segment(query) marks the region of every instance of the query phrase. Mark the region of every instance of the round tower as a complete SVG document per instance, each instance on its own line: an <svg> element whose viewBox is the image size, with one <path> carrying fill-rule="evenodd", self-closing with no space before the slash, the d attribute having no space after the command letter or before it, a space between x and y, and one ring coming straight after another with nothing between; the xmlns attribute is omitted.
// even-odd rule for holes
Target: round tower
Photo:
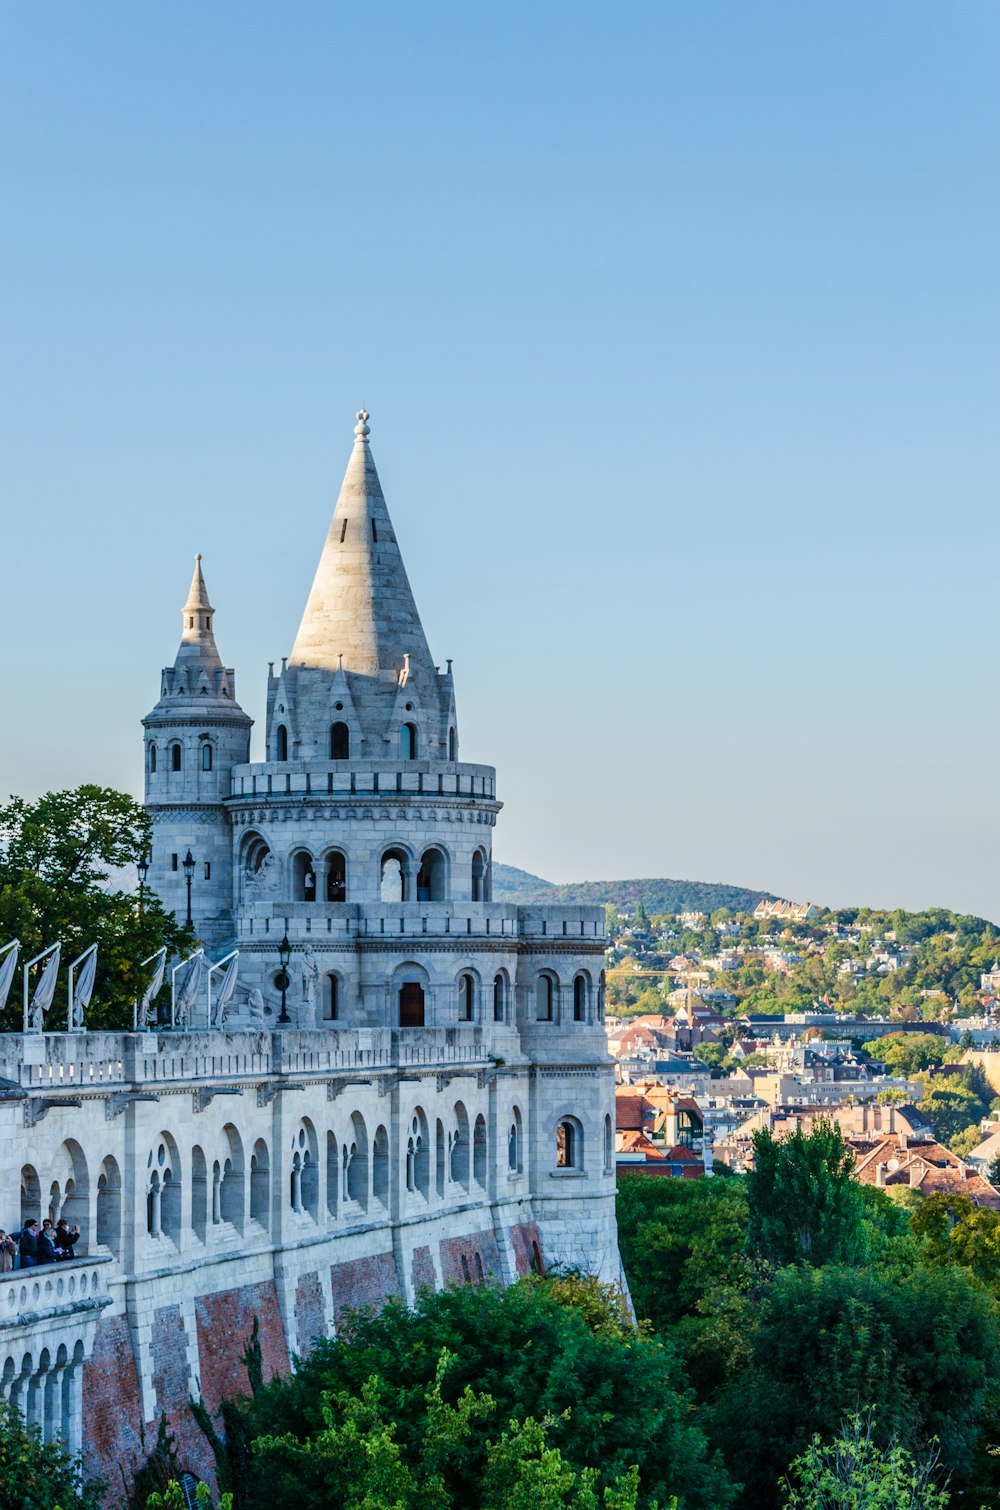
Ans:
<svg viewBox="0 0 1000 1510"><path fill-rule="evenodd" d="M162 671L160 700L142 722L145 730L145 805L153 824L153 843L148 881L166 905L183 921L187 915L188 885L184 867L188 854L194 862L190 890L192 919L200 940L211 947L225 942L234 932L232 905L233 883L229 821L224 802L230 791L233 766L247 762L252 721L236 701L234 671L222 664L213 634L214 610L208 597L199 554L182 616L182 636L175 662Z"/></svg>

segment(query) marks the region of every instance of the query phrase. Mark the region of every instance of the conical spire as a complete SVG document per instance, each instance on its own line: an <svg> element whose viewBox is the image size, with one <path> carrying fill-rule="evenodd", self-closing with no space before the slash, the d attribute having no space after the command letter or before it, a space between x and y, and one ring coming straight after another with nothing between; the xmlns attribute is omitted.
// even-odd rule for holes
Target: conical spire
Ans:
<svg viewBox="0 0 1000 1510"><path fill-rule="evenodd" d="M212 626L215 611L210 602L201 566L202 557L199 552L195 557L195 567L187 599L182 610L182 638L176 662L177 666L195 664L214 667L221 664Z"/></svg>
<svg viewBox="0 0 1000 1510"><path fill-rule="evenodd" d="M430 654L369 447L368 412L358 411L354 447L348 464L329 531L289 661L290 665L373 676L400 675L409 660L410 673L435 674Z"/></svg>

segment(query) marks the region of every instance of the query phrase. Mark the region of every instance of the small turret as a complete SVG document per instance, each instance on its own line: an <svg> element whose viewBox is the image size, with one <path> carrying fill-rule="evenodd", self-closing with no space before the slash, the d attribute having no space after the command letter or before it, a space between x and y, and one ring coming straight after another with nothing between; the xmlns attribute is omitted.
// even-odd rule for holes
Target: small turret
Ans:
<svg viewBox="0 0 1000 1510"><path fill-rule="evenodd" d="M232 767L248 761L251 720L235 699L235 672L223 665L213 634L214 614L203 575L199 553L182 615L182 637L173 665L162 669L160 700L142 722L146 731L145 804L155 827L149 883L182 920L186 915L186 892L182 859L190 848L197 866L192 888L192 911L200 936L208 943L227 937L231 929L231 860L228 825L222 800L230 793Z"/></svg>

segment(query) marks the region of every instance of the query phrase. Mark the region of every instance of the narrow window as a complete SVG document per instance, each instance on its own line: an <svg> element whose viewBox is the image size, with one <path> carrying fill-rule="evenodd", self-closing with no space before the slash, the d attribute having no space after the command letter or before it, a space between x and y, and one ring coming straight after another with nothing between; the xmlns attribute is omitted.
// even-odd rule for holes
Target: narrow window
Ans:
<svg viewBox="0 0 1000 1510"><path fill-rule="evenodd" d="M454 727L450 727L448 737L448 760L453 763L456 759L456 732Z"/></svg>
<svg viewBox="0 0 1000 1510"><path fill-rule="evenodd" d="M378 539L376 522L374 518L372 518L371 523L372 539L376 544Z"/></svg>
<svg viewBox="0 0 1000 1510"><path fill-rule="evenodd" d="M324 1009L324 1021L337 1021L339 1010L339 984L338 977L332 973L325 976Z"/></svg>
<svg viewBox="0 0 1000 1510"><path fill-rule="evenodd" d="M204 864L204 878L206 881L211 879L211 863L207 861Z"/></svg>
<svg viewBox="0 0 1000 1510"><path fill-rule="evenodd" d="M586 980L581 974L574 979L574 1021L579 1022L585 1021L586 1011Z"/></svg>
<svg viewBox="0 0 1000 1510"><path fill-rule="evenodd" d="M149 756L149 768L151 773L155 773L157 768L157 753L155 743L150 745Z"/></svg>
<svg viewBox="0 0 1000 1510"><path fill-rule="evenodd" d="M211 744L206 742L202 747L202 770L208 772L212 770L213 766L213 753Z"/></svg>
<svg viewBox="0 0 1000 1510"><path fill-rule="evenodd" d="M276 734L276 759L279 761L286 761L288 757L288 739L286 727L283 724L278 726Z"/></svg>
<svg viewBox="0 0 1000 1510"><path fill-rule="evenodd" d="M538 1021L553 1021L554 996L553 982L550 976L542 975L538 977L536 988L536 1015Z"/></svg>
<svg viewBox="0 0 1000 1510"><path fill-rule="evenodd" d="M171 856L171 871L178 871L178 854L174 852Z"/></svg>
<svg viewBox="0 0 1000 1510"><path fill-rule="evenodd" d="M577 1163L576 1130L573 1123L567 1119L558 1124L556 1136L556 1165L560 1168L575 1168Z"/></svg>
<svg viewBox="0 0 1000 1510"><path fill-rule="evenodd" d="M417 756L417 727L411 723L401 725L400 732L400 755L403 760L415 760Z"/></svg>
<svg viewBox="0 0 1000 1510"><path fill-rule="evenodd" d="M340 543L344 543L348 522L349 521L345 518L342 524L342 529L340 539Z"/></svg>
<svg viewBox="0 0 1000 1510"><path fill-rule="evenodd" d="M174 744L171 749L171 763L173 772L179 772L182 768L182 752L180 744Z"/></svg>
<svg viewBox="0 0 1000 1510"><path fill-rule="evenodd" d="M338 721L331 726L330 735L330 759L335 760L345 760L350 758L350 734L348 724Z"/></svg>
<svg viewBox="0 0 1000 1510"><path fill-rule="evenodd" d="M459 979L459 1021L470 1022L474 1020L474 1012L475 990L473 977L468 974L462 974Z"/></svg>

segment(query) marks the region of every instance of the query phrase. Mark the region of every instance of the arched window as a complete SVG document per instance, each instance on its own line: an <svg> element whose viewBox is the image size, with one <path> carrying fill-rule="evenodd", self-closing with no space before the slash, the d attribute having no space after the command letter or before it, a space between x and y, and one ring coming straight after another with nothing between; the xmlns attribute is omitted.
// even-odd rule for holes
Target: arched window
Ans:
<svg viewBox="0 0 1000 1510"><path fill-rule="evenodd" d="M457 748L456 731L454 727L450 727L448 734L448 760L453 763L457 757Z"/></svg>
<svg viewBox="0 0 1000 1510"><path fill-rule="evenodd" d="M406 1187L409 1192L421 1194L427 1200L430 1196L430 1158L429 1131L426 1117L422 1109L418 1107L415 1111L408 1130L406 1153Z"/></svg>
<svg viewBox="0 0 1000 1510"><path fill-rule="evenodd" d="M266 1231L269 1227L270 1192L269 1155L267 1145L263 1139L258 1139L254 1146L250 1166L250 1218Z"/></svg>
<svg viewBox="0 0 1000 1510"><path fill-rule="evenodd" d="M328 1216L332 1219L336 1219L339 1202L340 1164L337 1141L333 1132L328 1130L327 1137L326 1186L327 1210Z"/></svg>
<svg viewBox="0 0 1000 1510"><path fill-rule="evenodd" d="M339 1016L339 979L335 973L329 973L324 978L323 1017L325 1021L337 1021Z"/></svg>
<svg viewBox="0 0 1000 1510"><path fill-rule="evenodd" d="M416 880L416 900L421 901L447 901L447 861L441 849L433 846L422 853Z"/></svg>
<svg viewBox="0 0 1000 1510"><path fill-rule="evenodd" d="M276 736L276 760L285 762L288 758L288 737L286 725L281 724L277 727Z"/></svg>
<svg viewBox="0 0 1000 1510"><path fill-rule="evenodd" d="M112 1252L116 1257L120 1256L121 1234L121 1184L119 1168L116 1160L110 1155L104 1159L98 1179L96 1219L97 1229L97 1243Z"/></svg>
<svg viewBox="0 0 1000 1510"><path fill-rule="evenodd" d="M404 849L390 848L383 853L380 864L379 900L384 902L412 901L410 890L412 877L410 857Z"/></svg>
<svg viewBox="0 0 1000 1510"><path fill-rule="evenodd" d="M450 1172L451 1180L465 1190L469 1190L470 1156L470 1131L468 1115L463 1102L457 1102L455 1106L456 1127L451 1136L450 1163Z"/></svg>
<svg viewBox="0 0 1000 1510"><path fill-rule="evenodd" d="M508 1137L508 1169L511 1176L523 1173L522 1128L522 1120L520 1110L514 1106Z"/></svg>
<svg viewBox="0 0 1000 1510"><path fill-rule="evenodd" d="M416 725L412 723L406 723L400 726L400 739L399 746L401 759L407 761L416 760L418 746Z"/></svg>
<svg viewBox="0 0 1000 1510"><path fill-rule="evenodd" d="M202 1149L197 1145L192 1148L192 1227L195 1235L202 1244L206 1241L208 1214L208 1178L206 1161Z"/></svg>
<svg viewBox="0 0 1000 1510"><path fill-rule="evenodd" d="M611 1116L606 1116L604 1123L604 1169L606 1174L612 1172L614 1164L614 1136Z"/></svg>
<svg viewBox="0 0 1000 1510"><path fill-rule="evenodd" d="M504 1022L506 1018L506 987L507 983L505 975L501 972L496 975L493 988L493 1014L495 1022Z"/></svg>
<svg viewBox="0 0 1000 1510"><path fill-rule="evenodd" d="M175 743L171 747L171 770L178 773L182 768L182 749L180 744Z"/></svg>
<svg viewBox="0 0 1000 1510"><path fill-rule="evenodd" d="M335 760L346 760L350 758L350 733L348 725L344 722L338 721L333 724L330 729L330 759Z"/></svg>
<svg viewBox="0 0 1000 1510"><path fill-rule="evenodd" d="M583 1142L582 1127L576 1118L568 1117L560 1121L556 1130L556 1168L582 1169Z"/></svg>
<svg viewBox="0 0 1000 1510"><path fill-rule="evenodd" d="M600 976L598 991L597 1013L599 1022L605 1022L606 1000L606 975L602 969Z"/></svg>
<svg viewBox="0 0 1000 1510"><path fill-rule="evenodd" d="M486 901L486 883L487 867L486 856L482 850L477 850L473 856L472 865L472 901Z"/></svg>
<svg viewBox="0 0 1000 1510"><path fill-rule="evenodd" d="M198 1510L197 1480L194 1474L189 1471L182 1471L178 1483L182 1497L185 1510Z"/></svg>
<svg viewBox="0 0 1000 1510"><path fill-rule="evenodd" d="M351 1128L348 1139L344 1146L343 1154L345 1171L345 1196L354 1201L363 1209L367 1210L368 1202L368 1141L366 1125L360 1113L354 1112L351 1118Z"/></svg>
<svg viewBox="0 0 1000 1510"><path fill-rule="evenodd" d="M536 989L536 1020L550 1022L554 1020L555 992L553 978L547 974L542 974L537 978Z"/></svg>
<svg viewBox="0 0 1000 1510"><path fill-rule="evenodd" d="M487 1180L487 1132L485 1118L481 1114L476 1117L474 1127L473 1150L473 1175L475 1180L481 1187L485 1188Z"/></svg>
<svg viewBox="0 0 1000 1510"><path fill-rule="evenodd" d="M586 1018L587 992L587 981L584 975L578 974L574 980L574 999L573 1016L575 1022L584 1022Z"/></svg>
<svg viewBox="0 0 1000 1510"><path fill-rule="evenodd" d="M444 1126L440 1118L436 1120L435 1159L435 1178L436 1192L439 1199L444 1197L446 1173L445 1136Z"/></svg>
<svg viewBox="0 0 1000 1510"><path fill-rule="evenodd" d="M293 890L293 899L297 901L316 902L316 877L314 863L310 854L306 851L297 851L293 857L292 868Z"/></svg>
<svg viewBox="0 0 1000 1510"><path fill-rule="evenodd" d="M346 858L342 852L334 850L329 852L325 857L326 869L326 901L331 902L343 902L347 900L346 890Z"/></svg>
<svg viewBox="0 0 1000 1510"><path fill-rule="evenodd" d="M203 771L210 772L213 768L213 751L211 743L203 742L201 749L201 767Z"/></svg>
<svg viewBox="0 0 1000 1510"><path fill-rule="evenodd" d="M389 1198L389 1144L387 1131L384 1126L378 1126L374 1137L372 1149L372 1191L374 1198L388 1208Z"/></svg>
<svg viewBox="0 0 1000 1510"><path fill-rule="evenodd" d="M149 747L149 770L151 774L155 774L157 769L157 751L155 743L151 743Z"/></svg>
<svg viewBox="0 0 1000 1510"><path fill-rule="evenodd" d="M475 1018L475 979L470 973L464 973L459 977L458 986L458 1017L460 1022L472 1022Z"/></svg>

